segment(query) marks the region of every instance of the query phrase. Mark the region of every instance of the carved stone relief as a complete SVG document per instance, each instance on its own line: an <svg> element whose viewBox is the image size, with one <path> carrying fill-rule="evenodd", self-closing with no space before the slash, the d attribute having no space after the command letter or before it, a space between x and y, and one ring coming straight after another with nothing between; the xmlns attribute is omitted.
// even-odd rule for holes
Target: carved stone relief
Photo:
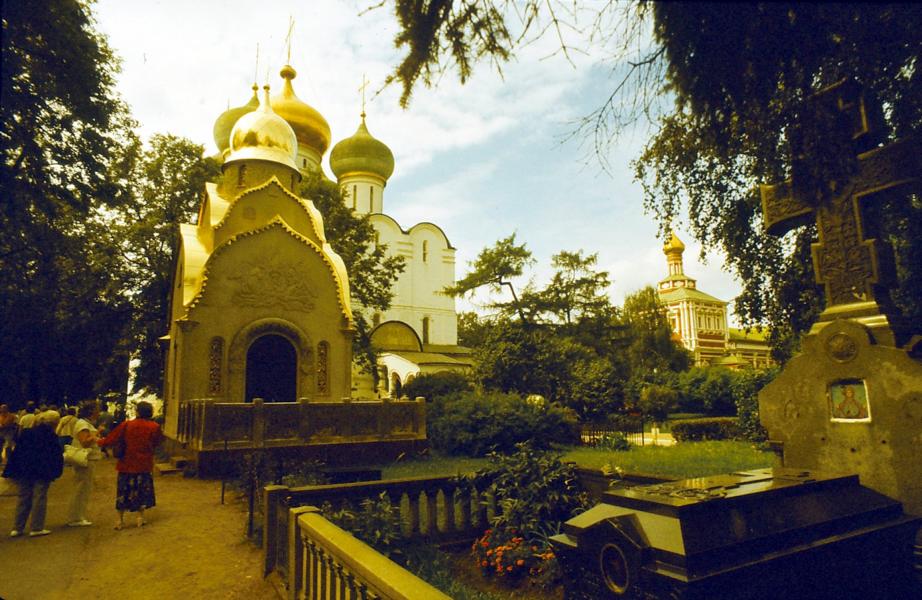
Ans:
<svg viewBox="0 0 922 600"><path fill-rule="evenodd" d="M239 306L258 308L277 307L287 310L302 312L311 312L315 306L316 294L308 284L308 279L304 273L294 265L275 259L265 260L254 260L242 266L240 274L230 278L237 284L231 296L233 303Z"/></svg>

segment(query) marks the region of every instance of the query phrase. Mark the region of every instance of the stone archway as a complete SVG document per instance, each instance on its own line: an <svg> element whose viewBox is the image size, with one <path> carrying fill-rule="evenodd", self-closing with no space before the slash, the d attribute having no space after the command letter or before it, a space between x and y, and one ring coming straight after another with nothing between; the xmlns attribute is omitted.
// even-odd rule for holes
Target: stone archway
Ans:
<svg viewBox="0 0 922 600"><path fill-rule="evenodd" d="M256 398L261 398L267 402L297 402L297 355L294 347L286 337L271 333L256 338L250 345L246 353L245 401L250 402Z"/></svg>
<svg viewBox="0 0 922 600"><path fill-rule="evenodd" d="M255 321L242 328L234 337L228 352L228 400L232 402L243 402L248 400L247 391L247 362L249 351L262 337L276 336L284 339L294 351L295 361L294 371L295 387L291 402L306 396L312 396L315 388L315 374L313 345L309 337L295 324L283 319L268 318Z"/></svg>

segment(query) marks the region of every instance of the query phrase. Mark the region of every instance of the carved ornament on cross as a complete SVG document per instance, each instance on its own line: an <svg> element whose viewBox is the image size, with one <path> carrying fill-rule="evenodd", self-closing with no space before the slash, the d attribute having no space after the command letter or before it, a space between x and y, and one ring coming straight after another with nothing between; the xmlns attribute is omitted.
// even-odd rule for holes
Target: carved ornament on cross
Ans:
<svg viewBox="0 0 922 600"><path fill-rule="evenodd" d="M800 171L796 158L791 178L779 185L760 185L764 225L769 234L782 235L815 219L820 240L811 247L817 284L824 285L827 307L868 302L878 315L886 291L882 286L878 240L866 239L861 204L864 198L880 192L917 183L922 175L922 146L917 139L908 138L880 146L878 140L881 132L869 112L860 89L853 81L842 81L816 93L810 99L808 110L834 117L822 122L837 123L841 131L829 131L830 138L847 142L838 148L849 148L848 155L834 157L850 167L842 170L838 179L814 183ZM800 148L792 147L793 156L799 157ZM823 140L806 140L817 144Z"/></svg>

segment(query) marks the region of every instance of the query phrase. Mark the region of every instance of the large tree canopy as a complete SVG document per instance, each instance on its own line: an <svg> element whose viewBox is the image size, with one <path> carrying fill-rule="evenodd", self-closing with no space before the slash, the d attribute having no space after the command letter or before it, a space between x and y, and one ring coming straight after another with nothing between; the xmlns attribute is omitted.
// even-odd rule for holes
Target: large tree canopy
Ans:
<svg viewBox="0 0 922 600"><path fill-rule="evenodd" d="M628 125L642 115L651 119L654 133L635 164L636 178L643 184L645 208L657 217L663 231L687 210L692 230L704 250L719 249L727 256L727 266L742 280L744 288L734 308L748 322L769 322L780 357L787 354L796 335L812 321L823 302L809 266L809 243L816 238L815 227L806 227L779 241L763 233L757 184L778 182L791 174L791 158L787 137L803 123L809 95L845 77L858 81L883 108L886 134L891 138L917 134L922 126L922 78L919 61L922 50L922 8L917 4L740 3L618 2L601 3L529 0L523 3L503 2L393 0L401 29L394 43L408 53L391 78L404 86L403 102L408 103L414 85L434 81L433 74L455 67L462 81L469 77L476 61L487 57L500 67L519 47L545 34L557 36L562 53L571 51L574 43L602 47L617 75L609 95L600 99L598 109L584 118L581 129L594 139L604 165L607 146ZM898 284L894 299L912 321L922 323L922 206L917 195L880 202L870 209L879 226L869 233L887 239L895 248ZM820 138L807 153L820 178L842 167Z"/></svg>
<svg viewBox="0 0 922 600"><path fill-rule="evenodd" d="M128 112L113 91L113 75L118 66L103 38L94 31L86 5L72 0L5 1L2 16L2 81L0 167L0 298L0 386L15 405L27 399L77 400L112 389L123 389L128 356L119 351L120 340L131 319L130 303L123 293L123 273L102 221L103 213L126 199L123 183L115 174L119 166L114 159L130 138Z"/></svg>

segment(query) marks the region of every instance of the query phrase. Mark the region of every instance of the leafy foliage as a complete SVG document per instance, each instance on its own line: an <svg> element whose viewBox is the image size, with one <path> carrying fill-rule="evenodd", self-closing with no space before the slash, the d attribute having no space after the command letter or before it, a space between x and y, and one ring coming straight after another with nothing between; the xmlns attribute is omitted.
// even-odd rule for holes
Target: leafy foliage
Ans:
<svg viewBox="0 0 922 600"><path fill-rule="evenodd" d="M465 392L469 392L473 389L466 374L452 371L444 371L442 372L422 374L408 383L403 388L403 393L410 398L423 397L430 402L436 399Z"/></svg>
<svg viewBox="0 0 922 600"><path fill-rule="evenodd" d="M549 452L541 452L530 443L519 443L514 453L506 455L494 453L490 455L490 465L467 477L473 484L493 498L500 510L492 521L491 526L473 546L472 551L477 564L487 573L492 573L515 581L527 574L549 584L559 572L549 541L549 534L558 531L561 523L589 507L588 494L579 486L575 464L561 462L559 455Z"/></svg>
<svg viewBox="0 0 922 600"><path fill-rule="evenodd" d="M660 371L682 371L690 367L691 361L689 353L673 340L673 333L656 290L650 285L627 296L624 303L623 318L630 328L631 340L627 349L628 359L632 367L632 373L635 379Z"/></svg>
<svg viewBox="0 0 922 600"><path fill-rule="evenodd" d="M611 142L642 116L652 121L654 133L634 165L636 178L644 185L644 207L655 215L664 231L687 210L692 230L703 251L720 250L744 287L734 310L746 323L768 323L775 359L784 360L796 350L800 333L807 329L824 303L815 282L808 246L818 237L814 226L806 226L778 241L763 232L758 184L779 182L791 174L793 157L788 150L789 136L810 121L806 99L814 92L846 77L857 81L882 108L887 139L916 135L922 129L921 6L908 4L759 2L742 4L658 2L600 3L530 0L520 3L479 3L467 0L421 3L414 0L395 0L399 20L398 47L407 46L410 53L391 78L404 84L404 104L422 73L425 84L454 64L462 81L470 77L473 62L489 58L497 68L514 57L514 50L547 34L557 37L562 54L572 50L571 37L602 50L616 76L611 90L577 128L589 137L604 167ZM868 202L867 212L876 223L867 234L892 244L895 256L896 286L891 295L909 323L922 323L922 203L916 195L896 194ZM802 148L812 180L825 181L852 165L851 158L832 151L828 135L805 139Z"/></svg>
<svg viewBox="0 0 922 600"><path fill-rule="evenodd" d="M671 421L671 432L677 442L694 441L708 441L741 439L741 432L736 418L730 417L718 417L714 418L706 418Z"/></svg>
<svg viewBox="0 0 922 600"><path fill-rule="evenodd" d="M579 435L574 414L561 406L538 399L527 399L519 395L494 392L485 392L481 394L472 393L436 398L427 416L429 440L435 448L451 454L461 454L469 456L486 456L490 451L505 452L513 451L518 443L530 440L537 448L546 448L553 443L576 443Z"/></svg>
<svg viewBox="0 0 922 600"><path fill-rule="evenodd" d="M643 413L653 419L654 422L663 422L667 417L669 412L676 407L678 396L677 392L672 388L662 385L653 383L644 386L640 394L637 405Z"/></svg>
<svg viewBox="0 0 922 600"><path fill-rule="evenodd" d="M381 492L377 498L366 498L361 501L357 511L348 506L334 510L328 502L321 507L323 515L328 519L382 553L389 555L394 551L397 544L402 538L400 523L399 507L392 504L387 492Z"/></svg>
<svg viewBox="0 0 922 600"><path fill-rule="evenodd" d="M3 191L0 215L0 383L12 405L21 405L28 399L74 402L110 390L124 390L128 353L120 343L131 318L131 305L123 293L124 273L106 227L106 211L126 201L125 182L117 177L119 149L130 142L130 117L113 89L117 63L104 38L93 29L88 7L74 0L41 0L34 2L6 2L3 7L2 74L0 187Z"/></svg>
<svg viewBox="0 0 922 600"><path fill-rule="evenodd" d="M143 149L137 142L127 149L123 161L129 170L133 199L119 207L110 223L120 255L126 266L127 274L126 286L132 291L132 323L128 341L137 353L140 363L135 375L135 389L157 393L162 389L163 355L159 339L169 328L168 320L175 255L178 245L178 228L180 223L194 222L205 183L219 175L218 165L213 159L204 157L204 147L187 139L167 134L154 134Z"/></svg>
<svg viewBox="0 0 922 600"><path fill-rule="evenodd" d="M515 233L506 238L498 241L494 246L483 249L478 256L471 264L471 271L452 286L446 287L444 293L453 296L463 296L480 287L486 286L493 292L499 291L504 286L508 287L513 297L513 304L524 322L526 319L512 283L511 279L522 275L524 268L534 262L531 253L524 244L515 245Z"/></svg>

